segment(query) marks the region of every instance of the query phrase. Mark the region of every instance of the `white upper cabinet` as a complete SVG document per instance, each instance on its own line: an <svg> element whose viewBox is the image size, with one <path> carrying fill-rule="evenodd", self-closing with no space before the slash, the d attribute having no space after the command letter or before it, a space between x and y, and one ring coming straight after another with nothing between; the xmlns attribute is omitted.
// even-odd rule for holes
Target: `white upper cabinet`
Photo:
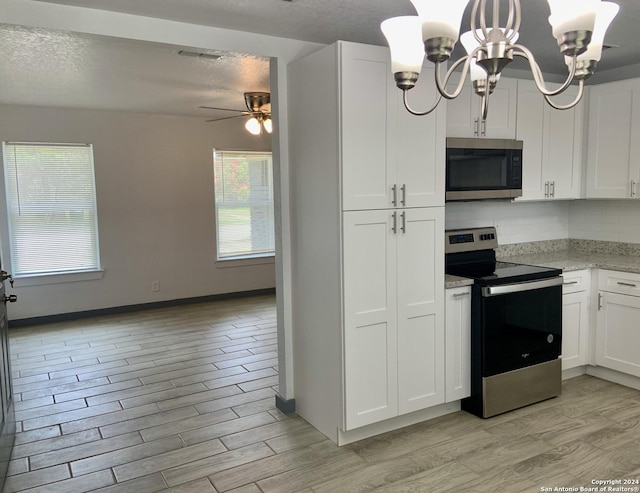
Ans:
<svg viewBox="0 0 640 493"><path fill-rule="evenodd" d="M516 134L516 112L518 83L516 79L501 78L489 98L489 104L486 122L481 119L481 98L475 94L470 82L465 83L465 87L458 97L447 102L447 137L480 137L514 139ZM453 84L449 84L448 91L453 91Z"/></svg>
<svg viewBox="0 0 640 493"><path fill-rule="evenodd" d="M581 182L584 103L580 102L576 107L566 110L557 110L548 105L532 81L519 80L518 84L517 127L516 138L523 141L523 196L517 200L567 199L581 198ZM561 95L553 97L554 102L561 105L567 104L574 100L577 93L577 87L571 87Z"/></svg>
<svg viewBox="0 0 640 493"><path fill-rule="evenodd" d="M640 198L640 143L638 137L640 130L640 79L634 79L592 86L590 95L586 198Z"/></svg>
<svg viewBox="0 0 640 493"><path fill-rule="evenodd" d="M340 42L340 92L341 108L340 129L341 137L343 210L359 210L403 207L444 206L444 150L445 136L443 130L446 117L444 103L432 114L425 116L414 116L404 109L401 91L396 87L390 64L390 57L388 48ZM409 91L409 99L420 111L435 100L433 69L425 68L415 88Z"/></svg>

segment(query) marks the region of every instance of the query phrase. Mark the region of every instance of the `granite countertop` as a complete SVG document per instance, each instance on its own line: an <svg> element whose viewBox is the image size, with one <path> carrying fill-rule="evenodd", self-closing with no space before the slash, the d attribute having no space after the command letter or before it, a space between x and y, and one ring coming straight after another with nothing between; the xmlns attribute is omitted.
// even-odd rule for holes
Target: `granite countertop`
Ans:
<svg viewBox="0 0 640 493"><path fill-rule="evenodd" d="M467 278L446 274L445 275L445 288L448 289L460 287L469 286L473 284L473 279Z"/></svg>
<svg viewBox="0 0 640 493"><path fill-rule="evenodd" d="M541 253L524 254L509 256L501 256L497 258L502 261L519 263L561 269L564 271L572 271L593 268L599 268L625 272L640 273L640 257L627 255L595 252L592 253L569 249L569 250L556 251Z"/></svg>
<svg viewBox="0 0 640 493"><path fill-rule="evenodd" d="M640 244L636 244L588 240L566 239L534 242L500 246L496 252L498 260L503 261L561 269L565 271L572 271L593 268L598 268L631 273L640 273ZM473 280L455 276L445 275L445 289L464 286L472 284Z"/></svg>
<svg viewBox="0 0 640 493"><path fill-rule="evenodd" d="M561 269L565 271L572 271L591 268L599 268L625 272L640 273L640 244L636 244L600 241L572 239L568 240L554 240L547 242L534 242L527 244L509 245L498 247L497 258L502 261L520 263Z"/></svg>

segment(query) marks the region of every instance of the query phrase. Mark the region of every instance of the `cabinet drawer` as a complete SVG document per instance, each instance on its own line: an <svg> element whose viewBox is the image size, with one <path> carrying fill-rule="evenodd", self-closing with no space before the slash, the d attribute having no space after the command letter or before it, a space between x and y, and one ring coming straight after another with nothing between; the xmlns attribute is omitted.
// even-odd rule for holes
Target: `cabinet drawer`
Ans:
<svg viewBox="0 0 640 493"><path fill-rule="evenodd" d="M640 274L620 272L616 271L600 270L598 277L598 289L604 291L635 296L640 296Z"/></svg>
<svg viewBox="0 0 640 493"><path fill-rule="evenodd" d="M577 271L564 272L562 275L563 279L563 294L567 294L586 291L589 288L590 274L589 270L581 270Z"/></svg>

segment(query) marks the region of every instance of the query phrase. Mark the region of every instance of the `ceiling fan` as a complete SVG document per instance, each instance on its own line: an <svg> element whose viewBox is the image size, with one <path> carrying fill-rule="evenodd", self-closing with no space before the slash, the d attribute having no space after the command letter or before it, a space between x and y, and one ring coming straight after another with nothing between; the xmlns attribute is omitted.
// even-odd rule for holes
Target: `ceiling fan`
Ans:
<svg viewBox="0 0 640 493"><path fill-rule="evenodd" d="M244 97L247 110L240 110L225 108L206 106L201 106L198 108L241 113L242 114L208 120L206 122L213 122L245 116L252 116L244 125L247 131L254 135L262 135L263 128L267 133L271 134L273 129L272 124L270 106L270 93L266 92L245 92Z"/></svg>

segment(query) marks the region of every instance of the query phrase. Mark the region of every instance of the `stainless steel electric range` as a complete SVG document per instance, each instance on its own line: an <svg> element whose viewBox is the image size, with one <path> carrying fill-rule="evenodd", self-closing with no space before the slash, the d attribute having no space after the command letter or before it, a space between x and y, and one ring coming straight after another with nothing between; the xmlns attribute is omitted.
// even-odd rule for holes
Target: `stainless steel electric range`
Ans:
<svg viewBox="0 0 640 493"><path fill-rule="evenodd" d="M474 279L472 290L471 339L471 396L462 401L462 408L478 416L486 418L559 395L561 391L562 298L562 270L542 267L496 261L497 234L494 227L461 230L450 230L445 233L446 273Z"/></svg>

